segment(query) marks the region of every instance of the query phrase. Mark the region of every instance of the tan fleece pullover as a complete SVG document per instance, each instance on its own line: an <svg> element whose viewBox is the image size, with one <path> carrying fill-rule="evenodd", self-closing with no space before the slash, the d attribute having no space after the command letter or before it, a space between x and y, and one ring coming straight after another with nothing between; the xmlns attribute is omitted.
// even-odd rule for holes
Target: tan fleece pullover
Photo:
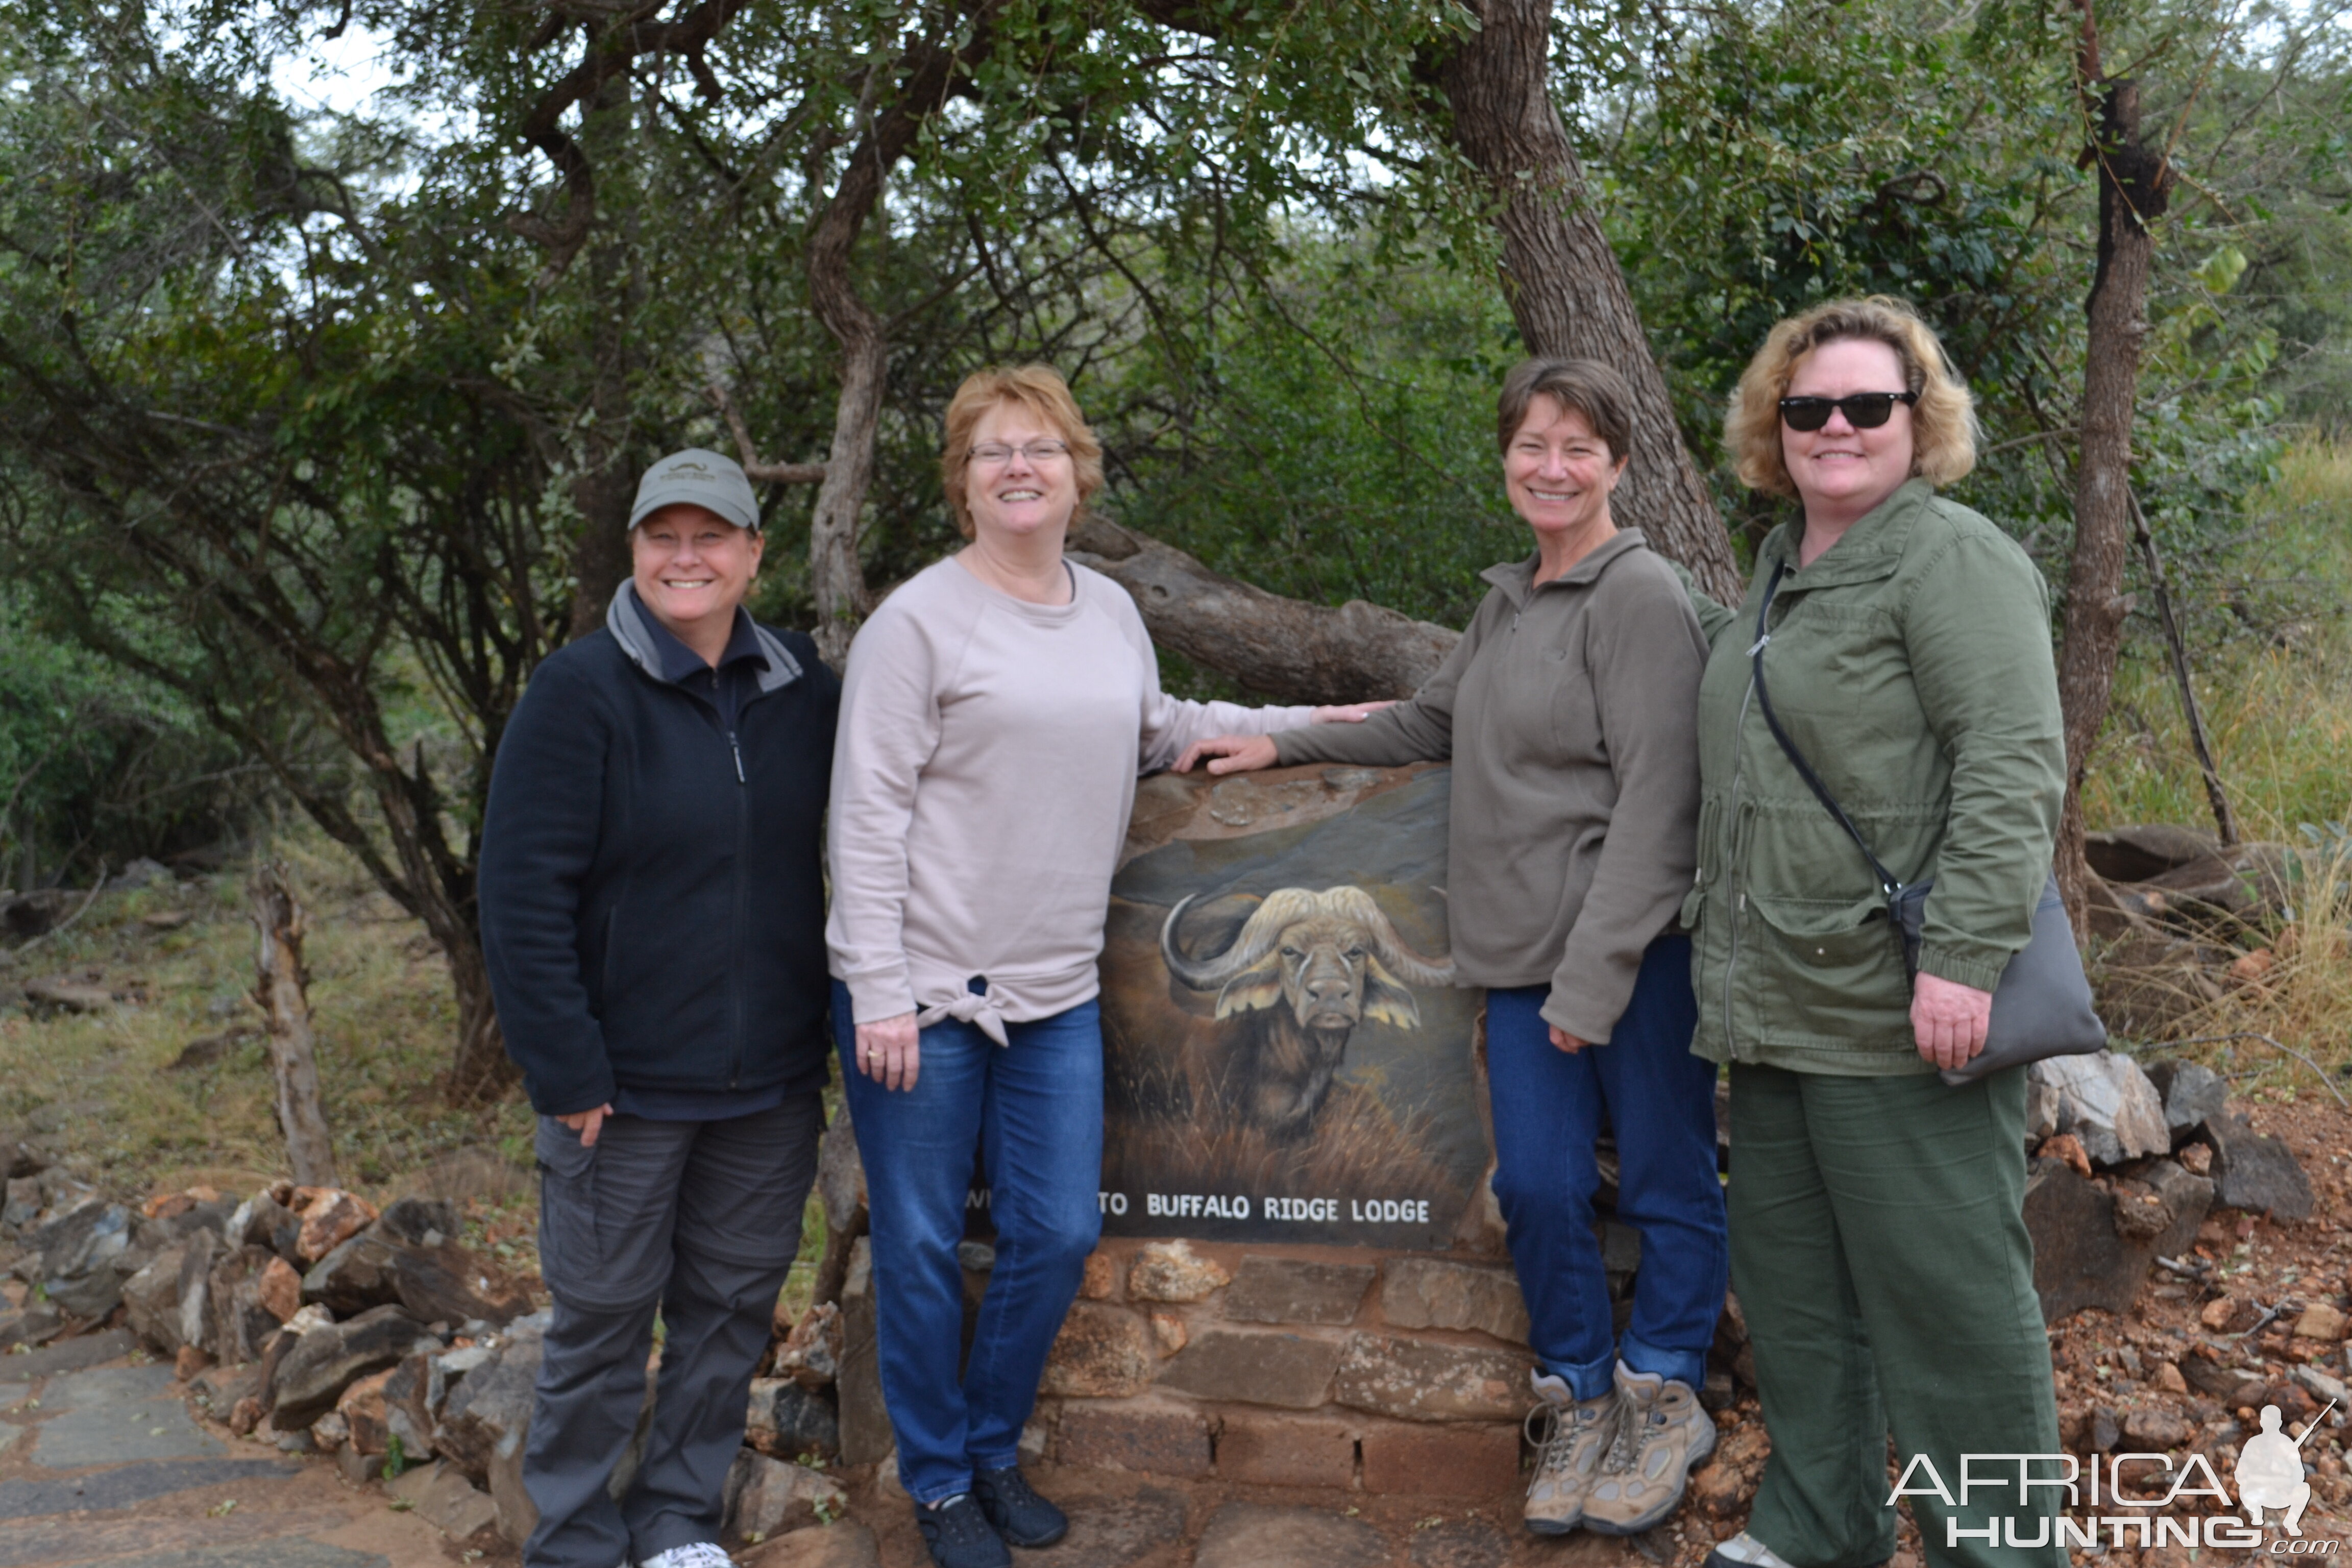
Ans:
<svg viewBox="0 0 2352 1568"><path fill-rule="evenodd" d="M925 1026L950 1016L976 1023L1002 1044L1004 1022L1049 1017L1095 996L1109 890L1139 773L1166 767L1196 738L1311 723L1313 709L1188 702L1162 693L1151 643L1129 595L1108 579L1073 563L1074 602L1058 607L1028 604L990 589L950 557L897 588L861 629L847 660L835 756L828 834L833 900L826 930L833 974L849 986L858 1023L915 1012Z"/></svg>
<svg viewBox="0 0 2352 1568"><path fill-rule="evenodd" d="M1534 559L1491 568L1481 575L1493 585L1455 650L1412 699L1359 723L1284 731L1276 737L1281 763L1342 762L1383 765L1451 757L1453 768L1447 895L1453 961L1465 982L1490 986L1551 985L1543 1016L1587 1042L1605 1043L1631 996L1644 948L1673 922L1695 873L1698 788L1696 699L1708 648L1679 581L1635 530L1619 531L1559 578L1534 587Z"/></svg>

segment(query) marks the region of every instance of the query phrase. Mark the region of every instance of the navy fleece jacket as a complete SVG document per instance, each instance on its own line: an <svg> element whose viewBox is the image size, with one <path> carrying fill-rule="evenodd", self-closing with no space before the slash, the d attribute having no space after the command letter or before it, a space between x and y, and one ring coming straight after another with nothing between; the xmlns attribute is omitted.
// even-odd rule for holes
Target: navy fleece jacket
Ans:
<svg viewBox="0 0 2352 1568"><path fill-rule="evenodd" d="M715 1095L815 1088L825 1079L827 984L821 849L840 683L804 635L755 626L763 666L730 732L709 695L667 680L646 615L625 583L602 629L563 647L539 665L498 746L486 817L478 883L483 943L505 1045L538 1111L554 1116L599 1107L621 1089Z"/></svg>

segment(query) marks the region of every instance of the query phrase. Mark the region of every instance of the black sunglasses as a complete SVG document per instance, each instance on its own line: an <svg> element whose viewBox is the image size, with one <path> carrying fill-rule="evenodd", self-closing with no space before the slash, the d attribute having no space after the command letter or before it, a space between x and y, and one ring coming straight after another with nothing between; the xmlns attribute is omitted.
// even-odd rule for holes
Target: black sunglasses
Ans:
<svg viewBox="0 0 2352 1568"><path fill-rule="evenodd" d="M1916 404L1918 394L1907 391L1901 393L1864 393L1836 399L1816 396L1783 397L1778 402L1780 416L1789 428L1804 433L1823 429L1832 410L1843 412L1849 424L1857 430L1883 426L1891 416L1892 406L1898 402L1907 405Z"/></svg>

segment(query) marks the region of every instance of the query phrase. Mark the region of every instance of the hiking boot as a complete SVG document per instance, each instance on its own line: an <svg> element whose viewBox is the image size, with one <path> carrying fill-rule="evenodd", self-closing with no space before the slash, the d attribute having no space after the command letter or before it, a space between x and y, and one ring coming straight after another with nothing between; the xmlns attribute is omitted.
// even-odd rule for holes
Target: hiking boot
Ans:
<svg viewBox="0 0 2352 1568"><path fill-rule="evenodd" d="M1688 1384L1631 1372L1621 1361L1615 1371L1615 1386L1621 1407L1619 1425L1585 1501L1583 1524L1599 1534L1631 1535L1649 1530L1668 1517L1685 1496L1689 1470L1713 1452L1717 1438L1716 1427Z"/></svg>
<svg viewBox="0 0 2352 1568"><path fill-rule="evenodd" d="M1052 1546L1067 1533L1068 1520L1062 1510L1033 1490L1016 1465L997 1468L976 1469L972 1494L990 1524L1007 1544L1026 1549Z"/></svg>
<svg viewBox="0 0 2352 1568"><path fill-rule="evenodd" d="M916 1505L915 1520L936 1568L1011 1568L1011 1553L969 1494L958 1494L934 1505Z"/></svg>
<svg viewBox="0 0 2352 1568"><path fill-rule="evenodd" d="M1587 1495L1618 1426L1619 1394L1614 1386L1593 1400L1574 1401L1562 1377L1548 1374L1533 1379L1541 1401L1528 1415L1526 1435L1536 1448L1536 1461L1522 1510L1527 1529L1540 1535L1561 1535L1573 1531L1584 1517Z"/></svg>

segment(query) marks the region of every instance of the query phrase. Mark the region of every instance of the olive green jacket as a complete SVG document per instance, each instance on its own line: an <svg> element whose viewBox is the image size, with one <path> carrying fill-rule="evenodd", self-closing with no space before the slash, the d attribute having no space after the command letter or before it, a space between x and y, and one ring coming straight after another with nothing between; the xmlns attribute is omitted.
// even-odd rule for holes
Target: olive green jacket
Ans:
<svg viewBox="0 0 2352 1568"><path fill-rule="evenodd" d="M1863 856L1787 760L1753 698L1750 657L1758 606L1777 563L1789 562L1768 626L1765 676L1780 722L1891 872L1906 883L1934 878L1925 910L1921 968L1988 992L2029 937L2032 912L2051 863L2064 782L2064 749L2043 579L2021 548L1985 519L1911 479L1808 567L1795 565L1801 524L1785 523L1764 541L1746 600L1736 614L1693 595L1712 647L1699 693L1701 798L1698 865L1681 915L1695 931L1699 1024L1693 1049L1706 1058L1858 1077L1932 1071L1916 1054L1906 978L1879 888Z"/></svg>

